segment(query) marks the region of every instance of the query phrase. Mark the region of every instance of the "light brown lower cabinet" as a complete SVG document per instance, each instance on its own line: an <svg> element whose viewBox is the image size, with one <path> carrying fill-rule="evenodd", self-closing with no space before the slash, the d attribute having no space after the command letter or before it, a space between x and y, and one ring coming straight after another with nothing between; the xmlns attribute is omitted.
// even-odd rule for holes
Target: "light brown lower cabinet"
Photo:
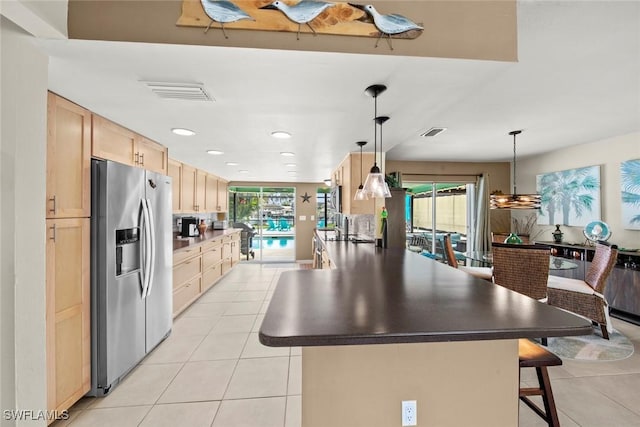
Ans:
<svg viewBox="0 0 640 427"><path fill-rule="evenodd" d="M47 232L46 255L46 325L47 367L47 391L48 409L61 412L68 409L90 390L91 373L90 349L91 344L90 327L90 218L71 218L46 220Z"/></svg>
<svg viewBox="0 0 640 427"><path fill-rule="evenodd" d="M183 311L228 272L240 258L240 231L238 231L196 244L174 252L173 259L173 313L174 317Z"/></svg>

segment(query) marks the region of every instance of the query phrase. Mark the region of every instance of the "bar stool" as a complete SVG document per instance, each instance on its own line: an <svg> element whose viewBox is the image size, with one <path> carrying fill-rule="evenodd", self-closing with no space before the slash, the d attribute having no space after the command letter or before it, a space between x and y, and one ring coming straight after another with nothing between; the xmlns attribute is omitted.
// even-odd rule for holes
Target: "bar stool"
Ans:
<svg viewBox="0 0 640 427"><path fill-rule="evenodd" d="M558 356L539 346L527 339L519 339L519 369L532 367L536 369L539 387L526 388L520 387L519 392L519 398L537 414L546 421L550 427L559 427L559 421L553 396L549 377L547 369L548 366L557 366L562 365L562 361ZM544 410L534 403L528 396L541 396L544 404Z"/></svg>

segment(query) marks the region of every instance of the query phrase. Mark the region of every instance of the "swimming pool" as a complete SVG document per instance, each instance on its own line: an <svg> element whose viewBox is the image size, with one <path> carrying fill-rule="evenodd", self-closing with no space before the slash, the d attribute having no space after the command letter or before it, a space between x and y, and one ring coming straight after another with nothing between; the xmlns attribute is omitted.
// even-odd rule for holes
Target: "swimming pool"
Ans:
<svg viewBox="0 0 640 427"><path fill-rule="evenodd" d="M252 240L252 249L260 249L260 245L262 244L262 249L294 249L295 245L294 236L263 236L262 238L259 236L254 236Z"/></svg>

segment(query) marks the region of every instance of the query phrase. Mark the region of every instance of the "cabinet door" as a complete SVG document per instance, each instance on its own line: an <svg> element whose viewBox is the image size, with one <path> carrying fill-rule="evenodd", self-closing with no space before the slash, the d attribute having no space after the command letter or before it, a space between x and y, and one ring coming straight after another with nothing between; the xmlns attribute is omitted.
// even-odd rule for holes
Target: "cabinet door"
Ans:
<svg viewBox="0 0 640 427"><path fill-rule="evenodd" d="M196 170L195 196L195 212L206 212L206 207L205 205L206 201L206 181L207 173L201 170Z"/></svg>
<svg viewBox="0 0 640 427"><path fill-rule="evenodd" d="M168 159L168 174L172 179L172 210L174 213L178 213L182 212L182 163L171 159Z"/></svg>
<svg viewBox="0 0 640 427"><path fill-rule="evenodd" d="M217 207L216 211L221 212L227 212L228 208L228 199L227 182L222 180L218 180L217 197Z"/></svg>
<svg viewBox="0 0 640 427"><path fill-rule="evenodd" d="M135 133L112 122L94 114L92 117L93 121L92 155L99 158L111 160L130 165L135 165L134 156L136 144L136 137Z"/></svg>
<svg viewBox="0 0 640 427"><path fill-rule="evenodd" d="M90 219L86 218L47 220L46 269L46 336L48 409L59 411L68 409L90 389L90 302L89 298L90 278Z"/></svg>
<svg viewBox="0 0 640 427"><path fill-rule="evenodd" d="M217 211L218 201L218 181L217 177L213 175L207 174L206 177L205 189L206 193L205 196L205 200L206 212L212 212Z"/></svg>
<svg viewBox="0 0 640 427"><path fill-rule="evenodd" d="M90 197L91 185L90 181L91 137L91 112L52 93L48 93L47 154L46 166L47 172L46 191L47 195L46 218L90 217Z"/></svg>
<svg viewBox="0 0 640 427"><path fill-rule="evenodd" d="M181 193L182 197L182 211L183 213L196 211L196 201L195 197L196 191L196 169L188 165L184 164L182 166L182 189Z"/></svg>
<svg viewBox="0 0 640 427"><path fill-rule="evenodd" d="M137 161L137 165L145 169L166 175L167 175L168 149L164 146L139 135L137 135L136 140L137 144L133 159Z"/></svg>

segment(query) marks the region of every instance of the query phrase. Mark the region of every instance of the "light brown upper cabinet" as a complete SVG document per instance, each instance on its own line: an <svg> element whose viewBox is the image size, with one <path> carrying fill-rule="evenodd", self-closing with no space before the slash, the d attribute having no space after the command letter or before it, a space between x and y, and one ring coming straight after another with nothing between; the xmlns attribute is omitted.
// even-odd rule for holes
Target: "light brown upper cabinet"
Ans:
<svg viewBox="0 0 640 427"><path fill-rule="evenodd" d="M213 212L218 211L218 179L216 176L209 174L206 175L205 188L206 192L205 199L205 208L207 212Z"/></svg>
<svg viewBox="0 0 640 427"><path fill-rule="evenodd" d="M90 303L89 299L90 285L90 218L73 218L69 219L46 219L47 230L46 257L46 302L47 405L49 410L63 411L68 409L90 390L91 361L90 356Z"/></svg>
<svg viewBox="0 0 640 427"><path fill-rule="evenodd" d="M226 212L228 209L228 192L227 190L228 182L218 178L217 193L217 207L216 211L221 212Z"/></svg>
<svg viewBox="0 0 640 427"><path fill-rule="evenodd" d="M178 213L182 212L182 163L169 158L168 163L168 174L172 179L172 210L174 213Z"/></svg>
<svg viewBox="0 0 640 427"><path fill-rule="evenodd" d="M206 212L205 202L206 194L206 180L207 174L205 171L197 169L196 172L195 198L195 212Z"/></svg>
<svg viewBox="0 0 640 427"><path fill-rule="evenodd" d="M168 149L161 145L93 113L93 125L92 156L146 169L168 175Z"/></svg>
<svg viewBox="0 0 640 427"><path fill-rule="evenodd" d="M136 147L136 134L129 130L97 115L93 114L93 128L92 155L99 158L111 160L130 165L134 165L134 155Z"/></svg>
<svg viewBox="0 0 640 427"><path fill-rule="evenodd" d="M46 210L46 218L90 217L91 163L91 113L79 106L52 93L48 93L47 154L46 167L47 171L46 190L47 197Z"/></svg>
<svg viewBox="0 0 640 427"><path fill-rule="evenodd" d="M195 212L196 204L195 193L196 195L196 168L193 167L186 164L182 164L182 212Z"/></svg>
<svg viewBox="0 0 640 427"><path fill-rule="evenodd" d="M183 163L182 166L182 213L206 212L205 202L206 192L206 178L207 174L203 171Z"/></svg>
<svg viewBox="0 0 640 427"><path fill-rule="evenodd" d="M168 151L167 147L146 138L142 136L138 135L136 139L136 149L134 153L134 164L145 169L166 175L168 174Z"/></svg>

